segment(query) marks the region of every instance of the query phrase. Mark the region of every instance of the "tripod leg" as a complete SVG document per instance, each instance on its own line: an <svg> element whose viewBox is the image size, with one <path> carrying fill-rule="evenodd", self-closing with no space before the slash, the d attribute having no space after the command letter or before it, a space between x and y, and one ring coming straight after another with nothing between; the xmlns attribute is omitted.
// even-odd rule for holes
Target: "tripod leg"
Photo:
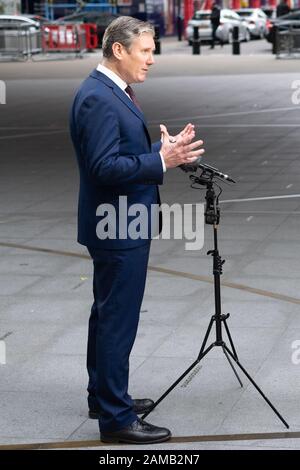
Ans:
<svg viewBox="0 0 300 470"><path fill-rule="evenodd" d="M223 351L233 371L241 387L243 387L243 384L232 363L224 346L222 346Z"/></svg>
<svg viewBox="0 0 300 470"><path fill-rule="evenodd" d="M144 414L141 418L143 420L147 415L151 413L154 409L176 386L202 359L215 345L213 342L202 354L202 356L199 355L196 361L194 361L192 365L171 385L167 390L153 405L151 409Z"/></svg>
<svg viewBox="0 0 300 470"><path fill-rule="evenodd" d="M233 343L229 329L227 325L226 319L224 320L223 320L226 332L232 349L233 355L234 355L236 360L238 360L238 357Z"/></svg>
<svg viewBox="0 0 300 470"><path fill-rule="evenodd" d="M206 333L198 356L198 360L203 357L203 352L205 348L210 332L214 321L215 321L215 317L213 316L212 316L208 327Z"/></svg>
<svg viewBox="0 0 300 470"><path fill-rule="evenodd" d="M262 391L248 373L240 363L235 357L232 352L228 349L226 345L224 345L224 347L229 355L231 356L240 368L250 381L264 399L268 404L274 412L286 427L287 428L289 429L289 425L287 423L277 410L270 401L264 394Z"/></svg>

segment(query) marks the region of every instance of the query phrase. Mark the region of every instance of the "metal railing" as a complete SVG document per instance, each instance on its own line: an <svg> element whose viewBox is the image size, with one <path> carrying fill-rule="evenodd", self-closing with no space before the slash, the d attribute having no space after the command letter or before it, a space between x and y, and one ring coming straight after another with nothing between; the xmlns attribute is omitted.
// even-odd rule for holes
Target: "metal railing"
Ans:
<svg viewBox="0 0 300 470"><path fill-rule="evenodd" d="M42 51L41 37L40 30L30 25L22 25L19 23L0 23L0 59L3 58L13 60L26 60L34 54L39 53Z"/></svg>
<svg viewBox="0 0 300 470"><path fill-rule="evenodd" d="M55 3L51 0L44 0L44 16L49 20L53 21L55 16L55 12L64 10L62 11L70 10L68 14L78 13L78 2L71 3L61 2L63 3L55 2ZM117 0L111 0L109 1L104 1L99 3L93 2L85 2L80 12L85 11L85 12L94 11L98 11L100 15L102 12L113 13L117 14ZM66 15L63 13L58 16Z"/></svg>
<svg viewBox="0 0 300 470"><path fill-rule="evenodd" d="M30 25L21 25L18 23L0 23L0 60L27 60L30 58L33 60L47 59L54 58L55 54L61 59L70 58L72 53L77 57L82 57L85 52L95 49L98 41L97 32L97 26L94 24L72 24L68 23L62 24L45 24L40 28L36 28Z"/></svg>
<svg viewBox="0 0 300 470"><path fill-rule="evenodd" d="M295 28L292 26L290 26L289 29L282 31L276 29L274 38L275 44L274 42L276 57L279 58L300 58L300 28Z"/></svg>

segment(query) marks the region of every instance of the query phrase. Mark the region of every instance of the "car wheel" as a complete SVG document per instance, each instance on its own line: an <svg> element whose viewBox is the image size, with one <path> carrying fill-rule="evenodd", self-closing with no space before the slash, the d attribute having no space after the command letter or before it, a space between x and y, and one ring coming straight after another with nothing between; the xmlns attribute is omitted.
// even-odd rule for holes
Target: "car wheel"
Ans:
<svg viewBox="0 0 300 470"><path fill-rule="evenodd" d="M244 41L247 42L249 42L251 39L251 35L248 29L246 29Z"/></svg>

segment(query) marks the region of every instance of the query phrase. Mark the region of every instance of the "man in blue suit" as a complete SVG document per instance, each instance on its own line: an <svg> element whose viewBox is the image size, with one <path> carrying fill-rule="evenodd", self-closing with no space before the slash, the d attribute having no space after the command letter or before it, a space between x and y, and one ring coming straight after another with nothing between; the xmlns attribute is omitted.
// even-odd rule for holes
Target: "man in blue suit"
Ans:
<svg viewBox="0 0 300 470"><path fill-rule="evenodd" d="M138 444L149 444L168 440L172 434L168 429L154 426L138 418L138 414L146 412L154 403L149 399L133 400L128 392L129 357L136 335L140 309L144 292L151 238L156 232L153 207L158 208L160 203L158 185L162 184L164 172L170 168L195 161L203 152L202 141L193 141L195 135L194 126L188 124L181 133L172 138L165 127L161 125L162 141L152 145L143 113L129 84L144 81L150 66L154 63L153 54L155 48L152 25L130 17L119 17L108 26L103 39L103 61L82 84L74 99L70 120L71 134L77 157L80 174L80 185L78 219L78 241L87 247L94 264L94 278L93 283L94 301L89 322L87 366L89 376L88 399L90 417L99 419L101 441L107 442L124 442ZM144 209L137 225L135 217L137 206Z"/></svg>

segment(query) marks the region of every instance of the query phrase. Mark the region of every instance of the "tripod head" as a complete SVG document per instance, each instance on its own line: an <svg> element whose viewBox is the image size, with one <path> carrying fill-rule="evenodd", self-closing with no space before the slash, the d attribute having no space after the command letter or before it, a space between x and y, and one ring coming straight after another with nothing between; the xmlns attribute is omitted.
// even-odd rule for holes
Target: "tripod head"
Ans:
<svg viewBox="0 0 300 470"><path fill-rule="evenodd" d="M205 214L205 222L206 224L215 225L219 225L220 217L219 196L220 195L216 196L213 185L213 183L211 183L211 187L209 184L207 187L206 195L205 197L206 201Z"/></svg>
<svg viewBox="0 0 300 470"><path fill-rule="evenodd" d="M197 185L206 186L206 193L205 200L206 198L205 217L205 223L216 226L219 224L220 218L220 213L219 198L222 192L222 188L215 181L216 178L222 182L225 180L232 183L235 183L235 181L227 175L226 175L215 168L205 164L197 163L197 167L192 171L197 171L198 167L201 171L199 176L194 175L190 175L190 179L192 182L192 188L197 189L201 189L197 187ZM219 188L219 192L216 196L215 189L215 185Z"/></svg>

